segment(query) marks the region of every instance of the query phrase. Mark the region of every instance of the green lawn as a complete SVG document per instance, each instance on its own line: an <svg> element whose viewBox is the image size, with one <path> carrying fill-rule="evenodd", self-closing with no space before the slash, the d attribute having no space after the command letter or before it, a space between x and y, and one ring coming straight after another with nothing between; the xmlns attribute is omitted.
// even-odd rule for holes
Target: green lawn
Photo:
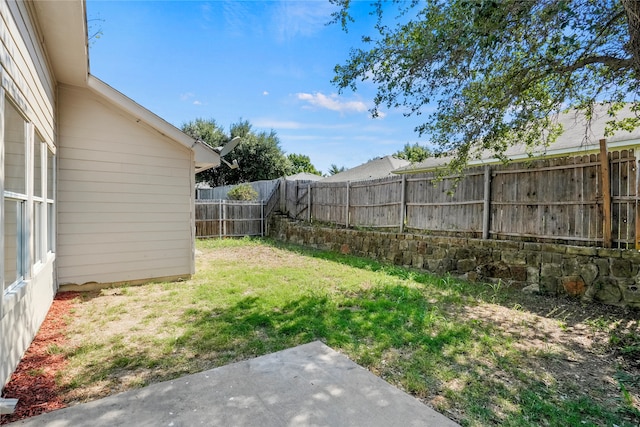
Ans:
<svg viewBox="0 0 640 427"><path fill-rule="evenodd" d="M473 426L635 426L640 424L638 366L630 362L640 356L637 313L598 307L594 311L575 302L509 292L499 285L472 284L446 277L437 277L365 259L279 244L266 240L243 239L198 241L197 274L189 281L120 288L84 294L69 322L68 368L58 376L69 401L90 399L319 340L464 425Z"/></svg>

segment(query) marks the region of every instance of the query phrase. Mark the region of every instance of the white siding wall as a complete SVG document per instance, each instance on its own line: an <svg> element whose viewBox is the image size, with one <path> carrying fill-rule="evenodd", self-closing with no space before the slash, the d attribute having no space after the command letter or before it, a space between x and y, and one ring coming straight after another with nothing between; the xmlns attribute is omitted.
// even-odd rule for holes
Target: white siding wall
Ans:
<svg viewBox="0 0 640 427"><path fill-rule="evenodd" d="M8 96L16 102L22 113L26 114L29 121L33 123L40 134L49 143L54 142L55 128L54 116L55 94L55 83L49 69L46 57L37 38L38 32L29 17L28 3L0 0L0 62L2 69L2 84Z"/></svg>
<svg viewBox="0 0 640 427"><path fill-rule="evenodd" d="M192 221L194 160L191 150L165 137L148 126L126 114L100 96L88 89L60 85L59 89L60 125L58 160L58 238L57 242L58 280L59 285L74 284L126 282L173 276L185 276L193 273L193 256Z"/></svg>
<svg viewBox="0 0 640 427"><path fill-rule="evenodd" d="M5 306L1 319L0 352L3 356L0 360L0 389L4 386L17 366L36 334L48 311L56 291L54 283L53 259L39 267L37 272L27 285L18 289L14 292L4 295L3 302Z"/></svg>
<svg viewBox="0 0 640 427"><path fill-rule="evenodd" d="M29 6L21 2L0 0L0 83L2 87L0 95L5 94L14 103L27 122L33 123L37 131L52 148L55 141L55 84L44 53L38 40L38 32L31 20ZM55 293L55 284L53 271L54 255L50 253L42 264L31 268L28 280L2 293L0 301L0 389L9 379L11 374L36 333L47 312ZM8 155L6 167L9 171L24 170L24 159L12 159ZM0 139L3 145L2 133L0 130ZM0 198L0 204L4 205L4 199ZM14 229L16 224L7 224ZM4 211L4 206L0 206L0 212ZM0 192L5 191L0 184ZM0 244L0 248L4 249L4 244ZM3 169L0 176L5 175ZM0 277L0 284L4 278Z"/></svg>

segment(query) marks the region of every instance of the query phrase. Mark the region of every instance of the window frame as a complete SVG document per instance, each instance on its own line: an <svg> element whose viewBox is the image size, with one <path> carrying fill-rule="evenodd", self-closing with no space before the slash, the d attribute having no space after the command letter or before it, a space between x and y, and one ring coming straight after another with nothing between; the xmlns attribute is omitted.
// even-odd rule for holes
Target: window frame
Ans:
<svg viewBox="0 0 640 427"><path fill-rule="evenodd" d="M13 215L12 211L6 212L7 203L16 203L15 221L11 220L11 227L16 227L15 232L11 230L11 238L15 233L15 256L16 260L15 277L7 277L6 265L0 272L0 283L2 283L2 302L7 304L7 299L24 294L24 288L44 264L51 261L55 251L56 224L55 219L55 195L56 163L55 146L41 137L34 124L30 122L17 103L9 97L4 89L0 87L0 168L0 191L4 195L0 200L0 243L5 264L7 255L5 245L7 221L6 214ZM24 147L24 166L21 174L16 174L16 182L24 181L17 186L26 193L6 190L6 158L5 151L7 139L7 108L13 108L12 116L16 113L21 119L24 130L21 136ZM0 319L4 310L0 306ZM37 186L40 194L35 194ZM20 142L18 138L14 143ZM34 164L39 160L39 165Z"/></svg>

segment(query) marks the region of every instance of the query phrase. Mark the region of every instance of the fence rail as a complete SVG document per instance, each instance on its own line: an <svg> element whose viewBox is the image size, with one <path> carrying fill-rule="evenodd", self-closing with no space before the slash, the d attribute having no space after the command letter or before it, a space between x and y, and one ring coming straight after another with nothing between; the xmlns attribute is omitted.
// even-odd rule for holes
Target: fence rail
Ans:
<svg viewBox="0 0 640 427"><path fill-rule="evenodd" d="M224 199L229 200L227 193L237 185L228 185L212 188L196 188L196 199L201 200L215 200ZM267 180L257 181L249 183L258 194L258 200L267 200L274 190L274 187L278 186L280 182L279 178L274 180Z"/></svg>
<svg viewBox="0 0 640 427"><path fill-rule="evenodd" d="M269 181L270 188L263 201L241 201L222 199L195 199L195 214L196 238L220 237L264 236L267 232L268 218L278 207L280 199L280 180Z"/></svg>
<svg viewBox="0 0 640 427"><path fill-rule="evenodd" d="M470 168L462 176L438 177L433 172L392 177L369 181L338 183L302 182L286 182L283 187L284 209L291 218L312 220L350 227L383 228L401 231L408 229L413 231L490 238L545 241L583 245L602 245L606 247L639 248L640 228L637 191L639 178L637 160L633 150L623 150L606 153L606 148L599 154L594 154Z"/></svg>
<svg viewBox="0 0 640 427"><path fill-rule="evenodd" d="M261 201L201 200L197 200L195 204L195 215L196 237L230 237L253 236L264 236L265 232L265 222L264 213L265 203Z"/></svg>

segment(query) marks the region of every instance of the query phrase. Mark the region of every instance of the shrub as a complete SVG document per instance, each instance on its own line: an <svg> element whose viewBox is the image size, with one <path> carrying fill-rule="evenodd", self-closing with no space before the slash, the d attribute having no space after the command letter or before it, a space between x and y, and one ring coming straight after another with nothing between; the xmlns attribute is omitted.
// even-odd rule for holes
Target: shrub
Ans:
<svg viewBox="0 0 640 427"><path fill-rule="evenodd" d="M256 190L248 183L244 183L236 186L231 189L227 194L228 198L232 200L241 200L248 201L257 200L258 194Z"/></svg>

